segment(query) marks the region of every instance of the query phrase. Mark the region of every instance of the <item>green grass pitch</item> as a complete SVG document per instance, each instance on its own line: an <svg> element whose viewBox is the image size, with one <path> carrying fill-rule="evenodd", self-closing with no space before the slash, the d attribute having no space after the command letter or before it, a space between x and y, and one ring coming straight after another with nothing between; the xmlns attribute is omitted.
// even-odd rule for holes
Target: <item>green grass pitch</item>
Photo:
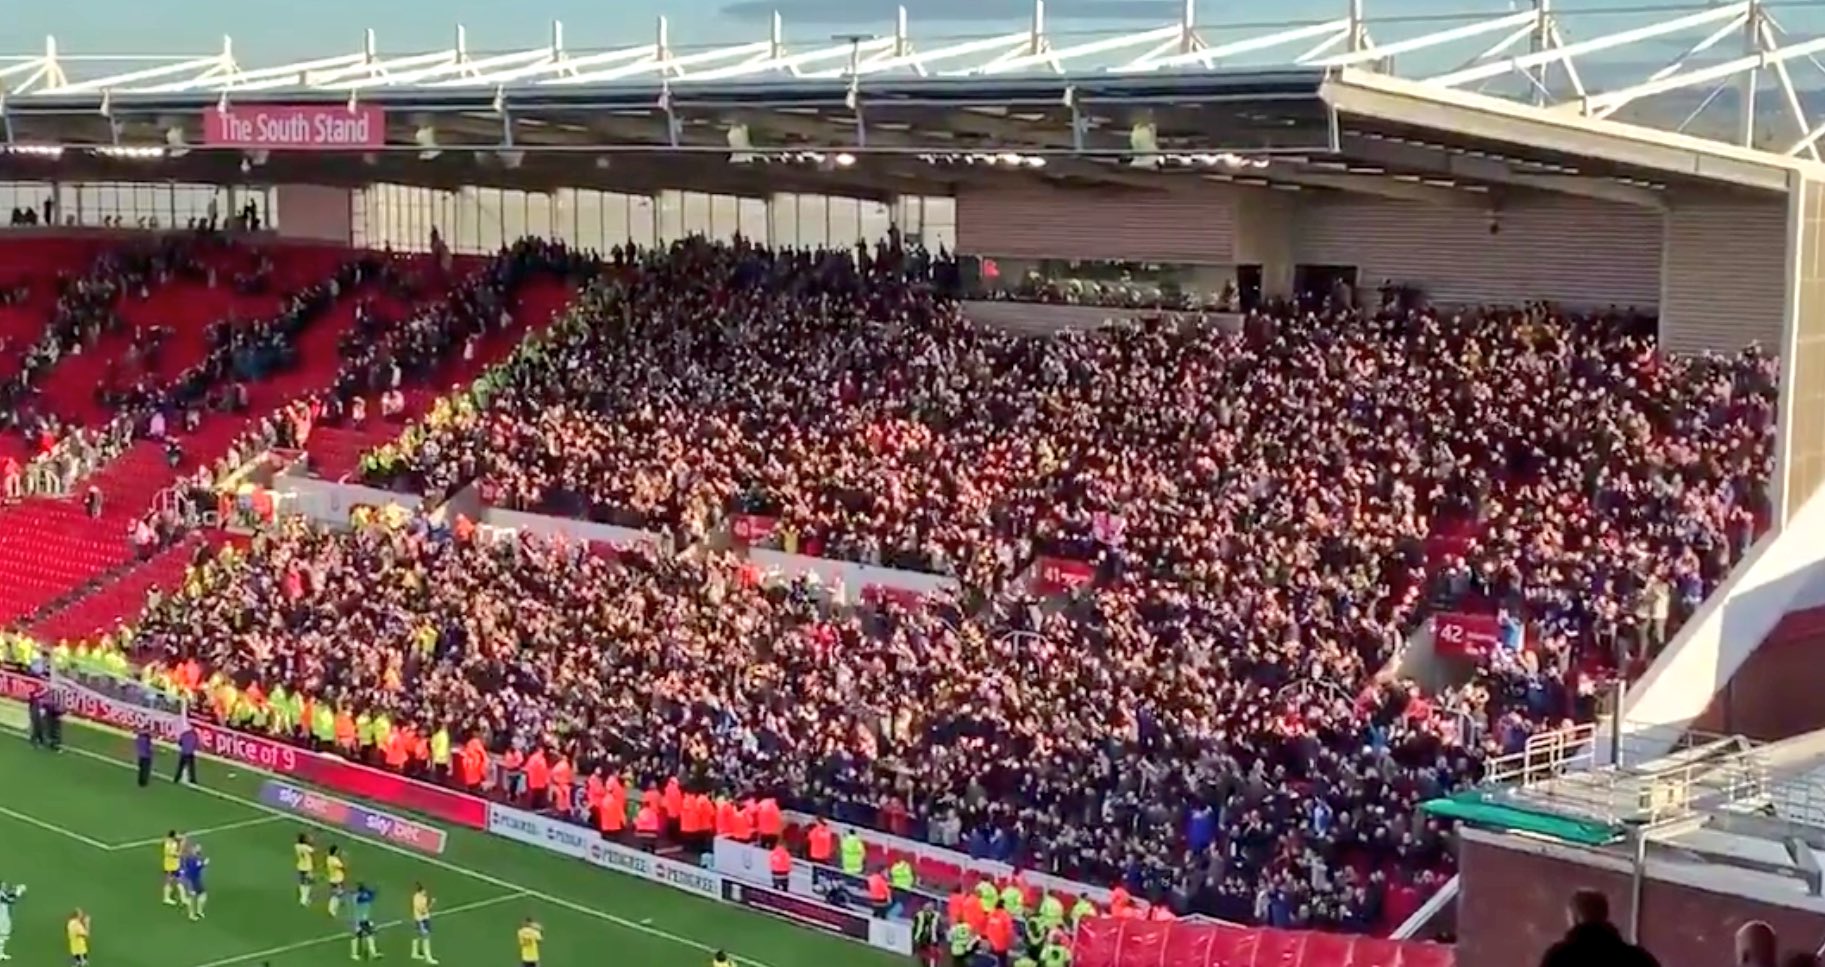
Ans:
<svg viewBox="0 0 1825 967"><path fill-rule="evenodd" d="M329 916L320 882L309 908L299 907L291 849L299 832L309 831L320 851L339 843L353 880L376 888L375 916L383 961L411 966L409 908L412 886L421 882L435 899L434 954L444 967L517 967L514 931L529 916L544 926L543 967L704 967L718 948L752 967L904 967L905 961L884 952L475 832L452 828L442 857L425 856L268 809L255 801L264 775L215 761L200 764L202 789L177 786L161 774L147 790L135 787L129 739L71 723L61 754L32 748L14 731L0 731L0 880L30 887L13 911L12 963L36 967L68 963L63 924L75 907L91 915L93 967L320 967L351 962L346 921ZM171 828L200 840L210 859L208 916L200 923L161 903L160 842ZM159 766L169 771L172 755L161 749Z"/></svg>

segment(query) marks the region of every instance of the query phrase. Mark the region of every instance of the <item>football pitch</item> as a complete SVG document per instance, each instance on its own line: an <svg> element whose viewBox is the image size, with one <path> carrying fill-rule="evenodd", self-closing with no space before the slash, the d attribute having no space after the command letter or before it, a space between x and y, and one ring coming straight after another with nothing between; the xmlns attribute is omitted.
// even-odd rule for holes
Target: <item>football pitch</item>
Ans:
<svg viewBox="0 0 1825 967"><path fill-rule="evenodd" d="M317 967L351 962L347 919L329 915L320 881L308 908L299 905L291 850L300 831L310 833L320 856L332 843L341 846L351 884L362 881L377 891L374 916L384 961L410 965L410 893L421 883L436 900L432 936L436 960L447 967L510 967L519 963L514 931L530 916L543 926L542 967L705 967L717 949L752 967L885 967L904 963L890 954L470 830L450 829L445 853L432 857L269 808L257 802L263 774L217 762L200 763L200 789L171 783L172 754L161 749L158 774L149 788L136 787L129 739L71 722L61 754L32 747L11 728L0 730L0 881L29 886L13 909L12 962L35 967L67 963L64 921L79 907L91 917L91 964L95 967ZM207 919L192 923L179 908L162 905L161 843L170 829L201 842L210 860ZM0 718L11 722L13 709L0 709Z"/></svg>

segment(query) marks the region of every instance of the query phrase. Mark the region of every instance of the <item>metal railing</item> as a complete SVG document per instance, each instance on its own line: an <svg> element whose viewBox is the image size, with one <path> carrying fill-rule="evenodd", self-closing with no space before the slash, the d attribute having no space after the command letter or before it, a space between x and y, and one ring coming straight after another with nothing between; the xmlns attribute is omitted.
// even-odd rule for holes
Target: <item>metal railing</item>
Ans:
<svg viewBox="0 0 1825 967"><path fill-rule="evenodd" d="M1684 748L1642 766L1630 766L1624 761L1605 764L1601 728L1595 725L1584 725L1532 736L1520 752L1491 760L1484 783L1523 808L1536 808L1581 819L1653 830L1709 812L1766 805L1777 785L1756 745L1739 736L1688 735ZM1825 816L1825 793L1806 804Z"/></svg>

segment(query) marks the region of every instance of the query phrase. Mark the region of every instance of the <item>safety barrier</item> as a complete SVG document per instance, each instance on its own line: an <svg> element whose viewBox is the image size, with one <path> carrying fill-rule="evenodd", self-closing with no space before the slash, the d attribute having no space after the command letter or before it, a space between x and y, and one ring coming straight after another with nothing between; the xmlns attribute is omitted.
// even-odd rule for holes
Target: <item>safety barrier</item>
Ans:
<svg viewBox="0 0 1825 967"><path fill-rule="evenodd" d="M1449 946L1342 934L1247 928L1218 923L1156 922L1119 918L1099 917L1086 920L1078 927L1073 943L1072 967L1455 967L1454 949Z"/></svg>

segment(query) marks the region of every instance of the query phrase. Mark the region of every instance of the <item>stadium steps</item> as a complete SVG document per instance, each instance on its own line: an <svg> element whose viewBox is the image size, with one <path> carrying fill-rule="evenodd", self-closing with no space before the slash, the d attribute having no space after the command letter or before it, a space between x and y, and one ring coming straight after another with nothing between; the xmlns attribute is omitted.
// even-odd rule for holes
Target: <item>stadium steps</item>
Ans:
<svg viewBox="0 0 1825 967"><path fill-rule="evenodd" d="M28 630L38 641L78 640L109 632L140 613L149 591L155 586L168 590L180 586L197 547L209 541L203 534L191 534L183 540L143 561L133 561L114 569L46 608L49 613L28 626Z"/></svg>
<svg viewBox="0 0 1825 967"><path fill-rule="evenodd" d="M104 247L97 239L41 239L0 241L0 285L10 290L23 285L28 290L26 298L18 304L0 306L0 379L17 374L25 349L37 341L56 306L59 276L76 274L85 271Z"/></svg>
<svg viewBox="0 0 1825 967"><path fill-rule="evenodd" d="M407 388L405 420L416 419L429 411L439 398L470 383L495 363L509 356L524 337L545 327L575 298L575 287L559 280L539 279L526 284L519 292L513 312L516 324L508 333L482 341L473 360L457 360L442 367L426 384ZM361 455L398 437L402 424L378 420L378 399L368 399L370 419L363 429L348 427L322 427L314 430L306 448L313 473L324 480L349 479L357 471Z"/></svg>
<svg viewBox="0 0 1825 967"><path fill-rule="evenodd" d="M63 357L48 375L41 393L46 409L67 420L86 425L101 425L112 415L93 396L110 368L116 369L116 382L128 383L148 374L166 380L201 360L207 352L206 333L210 324L226 318L252 318L273 312L280 304L276 295L246 296L236 292L231 281L235 274L253 267L255 259L244 249L233 248L203 252L199 261L218 272L218 285L177 277L149 291L143 298L136 292L123 295L116 309L124 324L120 331L104 335L93 345ZM141 331L161 326L172 330L156 372L143 367L128 368L123 357Z"/></svg>
<svg viewBox="0 0 1825 967"><path fill-rule="evenodd" d="M254 420L307 391L328 387L337 367L336 342L352 321L356 299L368 293L358 290L346 294L300 338L299 367L250 388L250 406L246 414L210 414L196 433L181 437L184 457L177 471L168 466L162 445L143 440L76 487L77 496L60 500L29 500L0 510L0 627L17 623L57 600L82 593L104 575L128 563L132 553L127 531L151 506L157 494L203 462L217 460ZM88 518L78 497L92 485L104 495L103 514L97 519Z"/></svg>

